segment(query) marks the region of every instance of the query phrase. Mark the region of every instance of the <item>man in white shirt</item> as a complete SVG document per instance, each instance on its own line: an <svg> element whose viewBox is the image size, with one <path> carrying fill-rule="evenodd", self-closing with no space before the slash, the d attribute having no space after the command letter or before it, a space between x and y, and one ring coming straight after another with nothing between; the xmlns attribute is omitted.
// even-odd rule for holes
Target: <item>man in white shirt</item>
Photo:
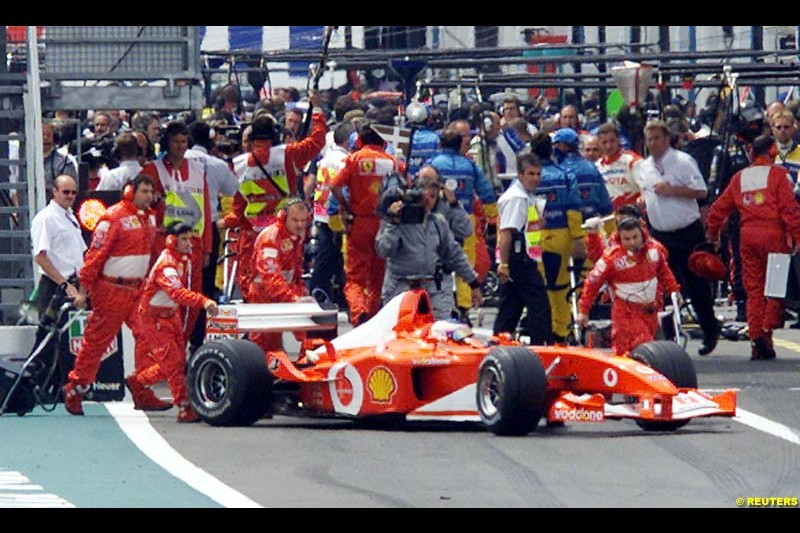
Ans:
<svg viewBox="0 0 800 533"><path fill-rule="evenodd" d="M42 275L39 283L37 306L40 316L42 316L57 288L62 286L69 297L74 298L75 307L85 308L87 290L83 287L77 288L75 277L71 283L70 278L76 275L83 263L83 255L87 247L72 209L77 193L77 183L73 177L68 175L60 175L54 180L53 197L48 204L34 216L31 226L32 253Z"/></svg>
<svg viewBox="0 0 800 533"><path fill-rule="evenodd" d="M645 125L645 140L650 156L635 167L635 179L641 191L640 203L645 203L652 236L667 248L669 265L682 287L686 289L705 337L698 353L703 356L713 352L718 340L720 327L713 310L713 288L709 280L702 278L689 269L688 259L698 244L705 242L705 231L697 201L707 196L707 186L695 160L687 153L674 149L670 145L670 132L666 123L660 120L654 120Z"/></svg>
<svg viewBox="0 0 800 533"><path fill-rule="evenodd" d="M108 190L121 191L126 183L134 178L141 171L142 167L139 161L140 153L140 147L135 136L131 133L122 133L115 138L116 145L120 160L119 166L113 169L109 170L103 174L97 187L97 190Z"/></svg>
<svg viewBox="0 0 800 533"><path fill-rule="evenodd" d="M501 282L499 310L493 328L494 334L515 332L523 310L527 308L526 329L533 345L552 344L551 310L544 279L536 265L542 260L542 231L544 224L545 199L536 196L536 190L541 182L542 163L535 154L527 153L518 158L518 179L514 181L498 200L499 223L497 252L499 261L496 271Z"/></svg>
<svg viewBox="0 0 800 533"><path fill-rule="evenodd" d="M210 206L211 218L214 223L212 227L212 251L209 264L203 268L203 294L216 301L219 292L215 284L220 244L220 231L216 225L219 215L219 201L220 195L233 196L238 189L239 182L238 178L227 162L209 153L215 143L211 128L206 122L196 121L189 125L189 148L183 156L188 159L196 159L204 161L206 168L206 180ZM193 331L190 342L193 348L198 347L203 342L205 334L205 313L201 313Z"/></svg>

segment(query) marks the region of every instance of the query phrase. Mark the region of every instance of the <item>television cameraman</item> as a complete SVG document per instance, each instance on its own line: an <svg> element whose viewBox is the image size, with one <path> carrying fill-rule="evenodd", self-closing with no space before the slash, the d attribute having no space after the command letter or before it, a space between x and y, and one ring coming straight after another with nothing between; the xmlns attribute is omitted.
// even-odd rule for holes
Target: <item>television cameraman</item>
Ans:
<svg viewBox="0 0 800 533"><path fill-rule="evenodd" d="M425 176L418 178L413 189L390 187L382 195L379 205L383 217L375 243L376 253L387 260L381 297L384 304L400 293L412 288L417 280L430 296L436 321L450 318L453 295L446 295L442 288L443 269L451 270L468 282L472 292L472 307L479 307L482 302L481 285L477 274L470 264L465 253L454 237L444 216L432 211L439 198L442 187L439 181L430 177Z"/></svg>

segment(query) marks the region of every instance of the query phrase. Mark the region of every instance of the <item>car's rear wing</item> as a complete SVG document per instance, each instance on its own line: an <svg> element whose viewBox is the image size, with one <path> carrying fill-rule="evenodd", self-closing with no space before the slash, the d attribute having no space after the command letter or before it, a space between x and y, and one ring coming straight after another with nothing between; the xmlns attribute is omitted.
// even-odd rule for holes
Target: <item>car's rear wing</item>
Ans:
<svg viewBox="0 0 800 533"><path fill-rule="evenodd" d="M244 303L225 305L219 305L219 311L216 316L207 318L206 336L207 340L230 337L237 337L241 334L251 332L275 332L320 331L335 330L338 326L338 309L335 305L321 304L314 302L302 303L258 303L250 304Z"/></svg>

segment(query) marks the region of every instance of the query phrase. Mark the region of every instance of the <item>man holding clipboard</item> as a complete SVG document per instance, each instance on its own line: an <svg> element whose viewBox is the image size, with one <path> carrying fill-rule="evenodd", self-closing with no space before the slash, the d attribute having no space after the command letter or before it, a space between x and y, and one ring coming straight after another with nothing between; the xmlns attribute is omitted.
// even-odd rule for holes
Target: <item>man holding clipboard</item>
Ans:
<svg viewBox="0 0 800 533"><path fill-rule="evenodd" d="M735 174L727 187L712 205L707 218L707 237L712 242L717 242L720 231L729 215L735 210L739 211L741 222L741 238L740 245L743 267L743 281L747 297L746 311L748 323L748 331L751 342L751 360L768 360L776 357L772 339L772 330L783 323L784 299L765 296L765 285L768 274L769 255L796 253L800 247L800 210L793 193L793 185L788 171L780 165L775 165L768 154L773 140L768 136L760 136L753 142L751 150L751 165ZM772 260L773 269L780 269L776 255Z"/></svg>

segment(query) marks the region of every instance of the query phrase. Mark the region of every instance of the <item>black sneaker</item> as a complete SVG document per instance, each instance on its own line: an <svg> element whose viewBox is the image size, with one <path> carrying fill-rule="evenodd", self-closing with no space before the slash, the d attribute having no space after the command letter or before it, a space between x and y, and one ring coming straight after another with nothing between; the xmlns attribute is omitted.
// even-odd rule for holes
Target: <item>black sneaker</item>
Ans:
<svg viewBox="0 0 800 533"><path fill-rule="evenodd" d="M701 356L705 356L711 353L716 348L719 338L719 328L717 328L715 334L705 337L701 346L698 350L698 354Z"/></svg>
<svg viewBox="0 0 800 533"><path fill-rule="evenodd" d="M751 360L764 360L771 359L775 357L774 349L770 351L769 343L765 337L761 336L751 341Z"/></svg>
<svg viewBox="0 0 800 533"><path fill-rule="evenodd" d="M764 337L766 342L767 348L765 355L766 355L765 360L776 359L776 354L771 336L770 334Z"/></svg>

